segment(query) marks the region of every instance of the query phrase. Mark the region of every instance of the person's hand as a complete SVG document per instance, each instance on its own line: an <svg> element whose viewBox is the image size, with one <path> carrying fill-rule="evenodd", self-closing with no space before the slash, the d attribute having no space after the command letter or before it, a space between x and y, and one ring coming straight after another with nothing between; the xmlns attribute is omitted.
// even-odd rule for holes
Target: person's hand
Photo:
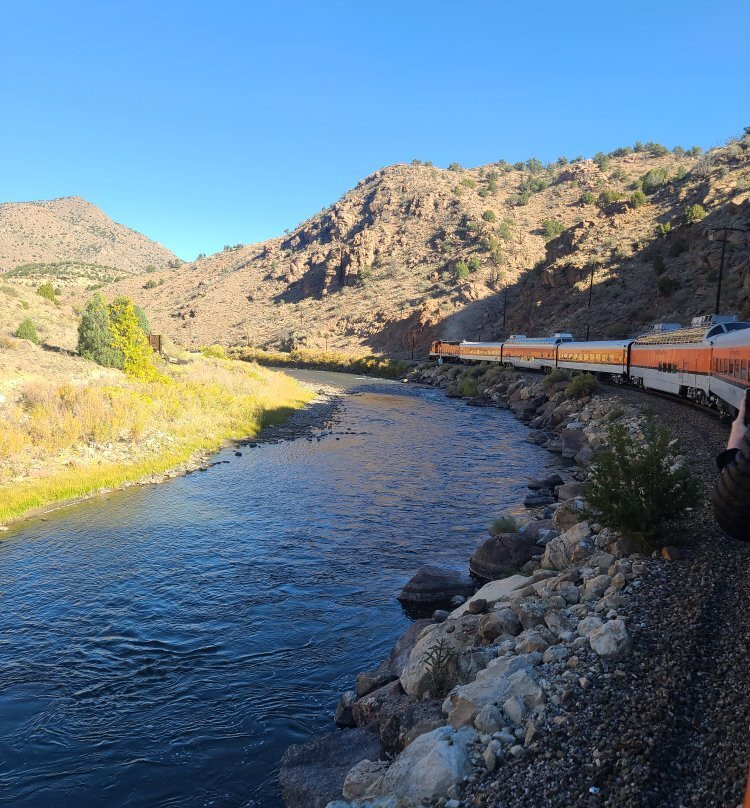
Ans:
<svg viewBox="0 0 750 808"><path fill-rule="evenodd" d="M744 394L737 415L732 424L729 440L727 445L727 449L739 449L748 427L745 425L746 397Z"/></svg>

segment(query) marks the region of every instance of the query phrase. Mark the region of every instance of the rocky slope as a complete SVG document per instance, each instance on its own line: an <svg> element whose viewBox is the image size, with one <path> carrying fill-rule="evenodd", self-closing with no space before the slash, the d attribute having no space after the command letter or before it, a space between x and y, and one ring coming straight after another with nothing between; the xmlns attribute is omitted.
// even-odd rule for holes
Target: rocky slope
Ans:
<svg viewBox="0 0 750 808"><path fill-rule="evenodd" d="M536 161L442 170L420 162L389 166L364 179L338 201L282 237L259 244L235 248L148 278L130 278L111 288L141 299L158 329L189 345L212 343L386 351L401 355L420 354L432 338L492 338L514 330L547 332L560 327L582 334L589 323L593 334L634 331L655 318L679 319L712 309L720 248L714 227L749 225L750 137L700 156L680 150L671 153L655 145L544 167ZM731 232L723 308L748 307L744 285L750 253L746 234ZM595 268L592 310L587 310L589 274ZM508 301L505 330L502 317L506 292Z"/></svg>
<svg viewBox="0 0 750 808"><path fill-rule="evenodd" d="M79 197L67 197L46 201L0 203L0 273L34 284L49 280L58 285L89 285L112 281L120 277L180 263L176 256L169 250L139 233L113 221L94 205Z"/></svg>

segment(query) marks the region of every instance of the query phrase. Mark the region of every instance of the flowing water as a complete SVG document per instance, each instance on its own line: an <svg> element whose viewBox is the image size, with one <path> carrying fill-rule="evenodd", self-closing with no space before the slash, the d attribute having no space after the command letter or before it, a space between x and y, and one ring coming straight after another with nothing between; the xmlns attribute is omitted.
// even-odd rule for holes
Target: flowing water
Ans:
<svg viewBox="0 0 750 808"><path fill-rule="evenodd" d="M550 455L525 441L526 429L505 411L467 407L435 390L340 376L337 382L360 391L347 396L333 435L247 447L240 458L228 449L218 457L231 462L157 486L137 488L99 497L14 527L0 542L0 804L23 808L194 806L279 808L277 765L286 746L332 727L332 707L359 671L376 666L408 623L393 595L421 564L431 562L463 568L493 517L522 500L526 477L541 472ZM308 378L336 384L336 374L307 374Z"/></svg>

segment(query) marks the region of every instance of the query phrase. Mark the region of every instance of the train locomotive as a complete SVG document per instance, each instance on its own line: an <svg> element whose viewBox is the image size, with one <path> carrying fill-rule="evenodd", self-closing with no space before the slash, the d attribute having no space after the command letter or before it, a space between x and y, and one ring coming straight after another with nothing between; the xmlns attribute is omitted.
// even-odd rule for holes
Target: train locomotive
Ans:
<svg viewBox="0 0 750 808"><path fill-rule="evenodd" d="M441 361L490 361L521 369L549 371L555 368L591 373L600 378L679 396L730 414L736 412L746 391L750 386L750 323L739 321L735 315L713 315L693 317L690 326L684 327L677 323L658 323L642 335L631 339L578 341L569 333L556 333L546 338L532 338L516 333L503 342L436 341L431 344L429 355Z"/></svg>

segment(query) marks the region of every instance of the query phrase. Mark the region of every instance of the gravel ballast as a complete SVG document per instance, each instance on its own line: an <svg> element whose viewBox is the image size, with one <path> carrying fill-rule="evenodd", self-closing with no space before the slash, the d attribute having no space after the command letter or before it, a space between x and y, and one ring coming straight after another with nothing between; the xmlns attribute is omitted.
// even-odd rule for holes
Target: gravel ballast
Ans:
<svg viewBox="0 0 750 808"><path fill-rule="evenodd" d="M517 807L605 806L734 808L742 803L750 745L750 548L725 537L715 524L706 498L717 476L714 456L725 445L729 425L708 413L630 390L615 393L628 403L647 404L682 444L683 452L700 483L701 502L667 543L681 545L685 555L680 561L648 561L637 594L623 611L633 636L633 654L623 660L605 661L588 652L581 654L575 669L580 681L561 710L549 714L537 745L520 758L504 757L493 772L464 790L460 806Z"/></svg>

